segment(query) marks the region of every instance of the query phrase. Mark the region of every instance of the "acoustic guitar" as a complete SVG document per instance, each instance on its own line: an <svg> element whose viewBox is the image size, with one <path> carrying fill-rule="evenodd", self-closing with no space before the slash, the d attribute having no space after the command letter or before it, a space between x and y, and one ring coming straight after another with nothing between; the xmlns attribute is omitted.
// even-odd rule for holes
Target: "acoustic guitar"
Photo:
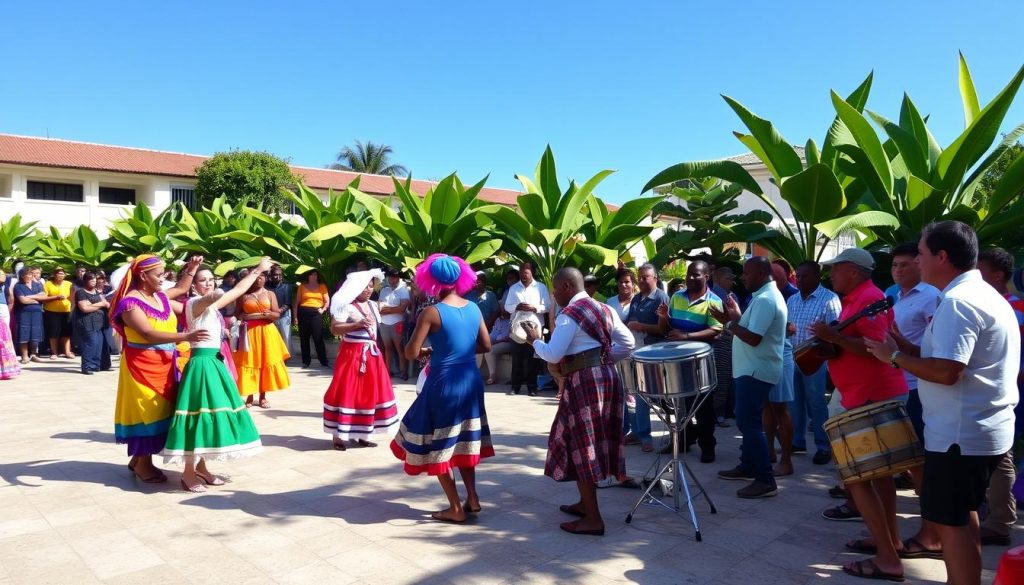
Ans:
<svg viewBox="0 0 1024 585"><path fill-rule="evenodd" d="M837 356L839 352L839 347L833 344L812 336L794 348L794 362L801 372L806 375L811 375L817 372L826 361ZM835 321L829 324L840 331L862 318L874 316L891 308L895 302L893 297L889 296L866 307L861 311L839 322Z"/></svg>

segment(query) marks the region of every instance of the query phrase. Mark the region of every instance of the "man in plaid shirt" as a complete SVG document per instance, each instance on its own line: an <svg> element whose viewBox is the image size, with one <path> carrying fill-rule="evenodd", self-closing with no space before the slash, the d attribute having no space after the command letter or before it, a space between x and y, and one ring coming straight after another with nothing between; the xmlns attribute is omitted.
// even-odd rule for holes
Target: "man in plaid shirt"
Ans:
<svg viewBox="0 0 1024 585"><path fill-rule="evenodd" d="M795 347L812 336L808 327L815 322L831 323L837 320L842 308L838 295L821 285L821 268L817 262L806 261L797 266L796 271L798 294L791 295L787 301L788 318L787 331L791 344ZM817 450L812 460L814 464L822 465L831 461L830 443L823 427L828 414L825 393L827 366L823 364L815 374L805 375L798 368L794 368L794 399L789 405L794 428L793 452L806 452L806 434L808 414L813 428L814 440Z"/></svg>

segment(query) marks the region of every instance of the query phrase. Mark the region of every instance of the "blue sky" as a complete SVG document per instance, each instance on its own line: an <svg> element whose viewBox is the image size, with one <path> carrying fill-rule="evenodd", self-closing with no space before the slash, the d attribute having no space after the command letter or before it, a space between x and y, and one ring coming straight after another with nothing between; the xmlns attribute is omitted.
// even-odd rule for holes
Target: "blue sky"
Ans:
<svg viewBox="0 0 1024 585"><path fill-rule="evenodd" d="M4 34L0 36L0 131L203 154L234 148L267 150L305 167L329 164L340 147L359 139L389 144L415 177L438 179L456 170L466 183L490 173L489 186L516 188L515 173L531 174L546 144L552 144L562 179L584 180L605 167L619 171L600 186L597 194L618 204L635 196L652 174L678 161L724 157L744 151L730 132L742 127L718 94L728 94L777 125L790 142L820 141L832 117L829 88L845 95L873 69L876 77L869 108L894 118L905 90L927 114L941 144L948 144L964 126L957 85L957 50L967 55L983 103L995 95L1024 62L1018 27L1024 20L1024 2L958 1L752 2L518 2L295 2L174 2L8 3L3 10ZM1024 96L1017 97L1006 126L1024 121Z"/></svg>

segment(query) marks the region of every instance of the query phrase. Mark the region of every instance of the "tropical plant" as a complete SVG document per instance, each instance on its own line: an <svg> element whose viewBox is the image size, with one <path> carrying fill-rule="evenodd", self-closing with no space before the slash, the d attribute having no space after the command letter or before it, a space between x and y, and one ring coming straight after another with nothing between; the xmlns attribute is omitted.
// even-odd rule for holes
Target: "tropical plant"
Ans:
<svg viewBox="0 0 1024 585"><path fill-rule="evenodd" d="M195 195L199 206L209 206L217 197L225 197L227 202L236 206L249 206L269 212L282 210L286 200L281 187L290 188L296 181L286 161L266 152L236 150L216 154L202 163L196 170Z"/></svg>
<svg viewBox="0 0 1024 585"><path fill-rule="evenodd" d="M31 256L36 251L39 239L43 236L35 228L37 222L24 222L20 214L17 213L0 223L0 263L6 267L13 259Z"/></svg>
<svg viewBox="0 0 1024 585"><path fill-rule="evenodd" d="M737 138L755 154L767 168L794 216L787 218L741 165L729 160L680 163L657 174L643 190L683 179L713 177L736 183L763 200L777 218L761 237L763 246L792 262L820 256L826 242L844 232L857 231L864 245L893 245L915 238L923 226L935 220L958 219L975 227L983 243L997 243L1002 236L1024 226L1024 201L1016 197L1024 184L1024 157L1014 157L983 208L974 198L988 169L1007 154L1024 131L1020 125L993 149L998 131L1024 77L1024 66L989 104L981 108L966 62L960 55L960 89L965 115L965 129L946 149L939 146L918 109L908 96L903 97L898 124L865 109L873 75L869 76L846 100L832 91L832 101L836 114L820 150L814 140L807 140L804 161L768 120L757 117L732 98L725 98L751 133L736 133ZM868 117L884 131L884 139L871 127Z"/></svg>
<svg viewBox="0 0 1024 585"><path fill-rule="evenodd" d="M110 268L125 263L128 258L123 251L114 248L109 239L100 239L92 228L86 225L79 225L63 236L56 227L51 227L49 232L42 235L37 241L37 249L33 257L36 261L43 261L59 265L81 264L89 268Z"/></svg>
<svg viewBox="0 0 1024 585"><path fill-rule="evenodd" d="M333 169L369 174L395 176L408 176L408 169L402 165L390 163L390 158L393 153L392 147L378 144L368 141L364 144L356 139L354 148L347 146L343 147L336 156L336 162L329 167Z"/></svg>
<svg viewBox="0 0 1024 585"><path fill-rule="evenodd" d="M684 181L668 190L667 194L680 202L679 205L669 200L658 203L651 212L655 217L674 218L680 221L679 228L667 227L662 235L655 243L656 253L651 256L651 262L658 266L666 266L680 259L694 259L696 250L707 250L706 254L716 259L739 258L739 249L728 245L733 243L751 241L767 234L765 227L771 223L773 216L766 211L756 210L742 214L731 213L739 207L737 200L744 190L742 186L712 178Z"/></svg>
<svg viewBox="0 0 1024 585"><path fill-rule="evenodd" d="M358 239L367 254L389 266L412 269L432 253L441 252L462 257L470 264L482 263L493 257L502 245L502 240L489 230L493 220L481 211L485 206L477 199L488 177L467 188L454 173L432 186L421 198L411 190L411 179L401 181L394 179L394 194L400 204L397 211L391 208L390 201L375 198L352 187L348 190L362 206L368 210L372 218L369 227Z"/></svg>
<svg viewBox="0 0 1024 585"><path fill-rule="evenodd" d="M185 212L184 206L180 203L173 204L154 217L148 205L138 202L132 210L122 217L111 222L108 236L111 248L121 251L129 258L145 253L153 253L168 261L174 256L173 242L170 236L181 229L182 218Z"/></svg>
<svg viewBox="0 0 1024 585"><path fill-rule="evenodd" d="M207 206L202 207L199 211L191 212L184 208L180 209L179 228L168 235L171 249L179 254L183 252L202 254L211 264L216 262L215 273L222 274L239 266L256 265L265 247L253 245L253 240L261 234L252 218L240 212L241 209L251 209L243 205L231 205L225 197L217 197Z"/></svg>
<svg viewBox="0 0 1024 585"><path fill-rule="evenodd" d="M614 171L604 169L579 186L572 180L564 193L558 181L554 156L549 145L545 150L536 168L533 180L521 175L515 175L526 191L517 198L517 208L494 205L484 206L480 211L492 217L504 237L502 250L519 261L531 260L536 262L539 272L538 278L549 281L558 269L571 265L591 271L600 266L614 267L630 246L649 237L655 227L649 220L649 212L663 196L634 199L615 212L609 213L606 206L592 195L596 186Z"/></svg>
<svg viewBox="0 0 1024 585"><path fill-rule="evenodd" d="M314 269L319 270L324 281L329 284L337 283L344 275L344 261L359 251L355 240L364 230L363 224L369 223L369 215L348 190L339 194L330 191L326 203L313 191L300 182L294 191L285 194L294 205L298 218L287 219L247 207L242 210L251 222L245 229L240 229L227 236L241 241L262 255L269 255L279 263L286 274L297 276ZM222 271L238 266L244 266L257 261L255 256L237 262L228 262ZM358 185L358 179L349 187L353 189Z"/></svg>

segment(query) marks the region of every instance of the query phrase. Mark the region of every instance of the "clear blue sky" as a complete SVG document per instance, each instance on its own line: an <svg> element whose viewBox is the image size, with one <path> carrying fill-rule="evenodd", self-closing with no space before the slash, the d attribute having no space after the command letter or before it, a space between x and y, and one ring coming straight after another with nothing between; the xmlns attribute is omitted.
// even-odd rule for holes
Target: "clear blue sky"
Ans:
<svg viewBox="0 0 1024 585"><path fill-rule="evenodd" d="M389 144L415 177L437 179L455 170L466 183L490 173L490 186L516 188L515 173L531 174L547 142L553 146L561 177L583 180L605 167L619 170L597 190L609 202L631 199L654 173L679 161L723 157L744 151L730 132L742 127L718 94L732 95L761 116L773 120L790 142L820 141L832 117L829 88L846 95L872 69L876 80L868 107L894 118L903 90L911 94L945 146L963 127L957 84L957 50L968 56L983 103L995 95L1024 61L1019 31L1024 18L1024 1L862 1L855 4L827 2L569 2L522 0L515 2L295 2L130 2L16 2L5 5L0 43L0 131L203 154L234 148L267 150L305 167L329 164L340 147L359 139ZM1018 96L1007 122L1024 122L1024 96Z"/></svg>

